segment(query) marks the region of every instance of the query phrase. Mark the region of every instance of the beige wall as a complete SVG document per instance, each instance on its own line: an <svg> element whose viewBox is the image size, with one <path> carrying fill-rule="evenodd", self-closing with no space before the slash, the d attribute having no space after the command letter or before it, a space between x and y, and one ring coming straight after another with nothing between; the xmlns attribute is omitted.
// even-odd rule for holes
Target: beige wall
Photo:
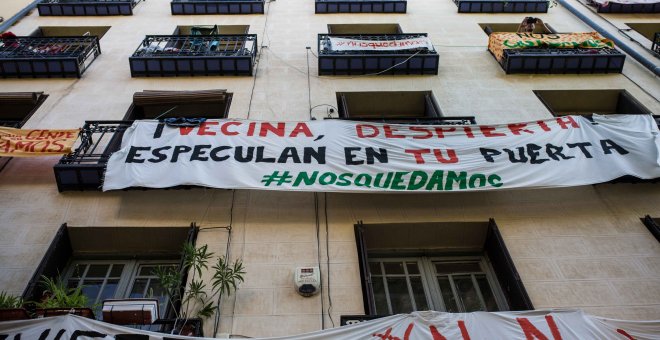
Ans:
<svg viewBox="0 0 660 340"><path fill-rule="evenodd" d="M91 119L120 119L127 111L133 92L145 89L198 89L225 88L234 94L229 116L247 118L253 82L255 87L250 119L308 120L306 45L316 53L316 34L326 32L327 23L399 22L404 32L428 32L440 54L439 76L318 77L314 55L310 55L312 105L336 104L335 91L394 90L432 90L445 116L475 115L479 123L500 123L551 117L532 91L538 89L625 89L654 112L660 112L660 105L624 75L506 75L486 49L487 38L476 23L485 22L519 22L524 15L459 15L450 0L410 0L407 15L314 15L313 1L281 0L269 4L267 30L264 36L265 15L171 16L167 0L150 0L139 4L131 17L39 17L35 12L11 29L18 34L28 34L39 26L76 25L112 26L101 42L103 53L80 79L0 80L0 91L43 91L51 95L25 126L33 128L71 128ZM450 193L421 195L327 194L328 206L332 319L337 326L341 314L362 314L362 300L353 227L359 219L367 223L446 221L484 221L495 218L536 308L577 307L599 315L628 319L660 319L660 246L638 219L647 214L660 217L660 187L656 184L605 184L572 188L540 190L515 190L486 193ZM21 293L58 227L65 222L73 226L186 226L195 220L202 228L228 225L232 192L211 189L57 193L52 167L58 158L12 160L0 177L0 290ZM221 332L255 336L284 335L316 330L321 328L321 297L303 298L294 293L292 279L294 267L317 264L317 245L313 194L266 192L242 190L235 193L231 256L244 259L248 274L235 299L224 303ZM176 26L196 24L248 24L265 48L260 51L258 77L131 78L127 60L146 34L170 34ZM559 6L540 16L559 31L584 31L588 28ZM660 84L629 57L624 70L629 77L658 97ZM223 229L201 230L197 244L207 244L219 254L226 250L227 234ZM325 224L321 225L321 259L325 259ZM312 111L315 117L326 116L325 107ZM321 264L325 275L329 266Z"/></svg>

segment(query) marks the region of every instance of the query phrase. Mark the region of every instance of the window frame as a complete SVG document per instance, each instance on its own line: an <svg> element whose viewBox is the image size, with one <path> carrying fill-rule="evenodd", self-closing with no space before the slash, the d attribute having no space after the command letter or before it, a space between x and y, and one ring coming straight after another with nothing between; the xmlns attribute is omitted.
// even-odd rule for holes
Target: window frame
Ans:
<svg viewBox="0 0 660 340"><path fill-rule="evenodd" d="M152 118L147 117L141 118L136 117L137 113L136 110L143 110L142 105L136 105L133 100L125 115L124 114L123 120L131 121L136 120L143 120L156 119L156 117ZM228 118L229 112L231 105L233 97L233 93L224 91L225 98L224 105L224 110L219 115L205 118L212 119L223 119ZM161 91L180 92L193 92L196 90L187 91L165 90ZM191 118L196 118L201 116L188 116L186 115L182 117ZM178 116L167 115L163 118L174 117L181 117L180 115ZM181 101L180 104L189 104L189 102ZM141 113L144 115L144 112Z"/></svg>
<svg viewBox="0 0 660 340"><path fill-rule="evenodd" d="M420 276L427 305L431 310L447 311L441 288L437 281L438 276L445 275L437 273L435 263L475 263L479 265L481 272L471 272L447 274L452 289L451 293L456 301L461 301L451 275L470 275L474 287L479 287L474 275L485 275L498 309L492 311L503 311L508 310L508 305L494 271L486 254L459 256L455 255L445 256L441 254L430 255L398 257L392 257L385 255L378 256L368 259L369 264L374 263L380 264L381 274L370 274L372 284L375 279L382 279L385 294L388 306L388 314L393 314L387 281L387 277L405 277L412 306L414 311L419 311L416 305L417 303L412 295L413 291L410 280L410 276ZM417 262L419 274L408 274L408 268L404 265L404 274L383 274L385 262L404 263ZM487 306L480 289L475 290L484 311ZM463 303L457 303L458 313L473 312L464 309ZM381 311L375 311L382 315Z"/></svg>
<svg viewBox="0 0 660 340"><path fill-rule="evenodd" d="M625 109L625 107L621 108L621 105L632 106L636 112L628 112L625 114L652 114L652 112L625 89L553 89L551 90L533 90L533 92L538 99L554 117L560 117L568 115L579 115L589 117L594 113L606 115L609 114L620 114L619 109ZM561 107L557 107L555 102L557 97L562 97L564 102L568 101L575 103L572 99L589 97L589 94L603 93L603 97L599 98L592 98L591 101L587 101L586 111L579 111L575 109L558 111ZM603 98L609 98L612 96L616 96L614 112L600 112L592 107L594 102L604 102ZM576 105L581 105L584 101Z"/></svg>
<svg viewBox="0 0 660 340"><path fill-rule="evenodd" d="M393 120L420 119L438 118L443 116L441 109L435 98L431 90L425 91L348 91L336 92L338 115L340 119L353 119L357 120L364 119ZM362 115L352 116L349 109L350 104L347 99L347 95L356 96L364 95L367 96L371 94L380 95L393 94L397 94L402 93L416 94L423 97L424 101L424 104L429 106L428 113L426 109L423 115L400 116L400 115L395 116L383 114L379 115Z"/></svg>

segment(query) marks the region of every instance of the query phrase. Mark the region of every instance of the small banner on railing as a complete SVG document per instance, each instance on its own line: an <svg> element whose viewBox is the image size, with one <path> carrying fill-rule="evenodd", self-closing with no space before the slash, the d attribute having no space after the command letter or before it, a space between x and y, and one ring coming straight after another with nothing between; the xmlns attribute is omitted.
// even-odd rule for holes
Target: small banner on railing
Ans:
<svg viewBox="0 0 660 340"><path fill-rule="evenodd" d="M334 51L342 51L369 50L373 51L394 50L419 49L424 49L433 50L433 45L431 41L428 37L421 37L402 39L372 40L365 40L333 37L329 37L331 50Z"/></svg>
<svg viewBox="0 0 660 340"><path fill-rule="evenodd" d="M136 187L164 188L181 185L193 185L220 188L307 191L384 192L431 192L574 186L605 182L626 175L647 179L660 177L660 137L656 123L651 115L593 115L593 120L580 116L567 116L546 120L498 125L437 126L384 124L336 120L297 122L277 122L238 120L209 120L196 127L169 127L156 121L136 121L124 133L121 149L110 156L102 190Z"/></svg>
<svg viewBox="0 0 660 340"><path fill-rule="evenodd" d="M489 35L488 48L499 62L503 59L504 49L542 48L613 48L614 44L611 40L603 38L597 32L577 33L545 34L530 33L494 32Z"/></svg>
<svg viewBox="0 0 660 340"><path fill-rule="evenodd" d="M322 330L310 333L273 338L255 338L266 340L318 340L331 339L342 340L365 339L379 340L448 339L539 339L570 340L597 339L656 339L660 331L660 320L630 321L608 319L589 315L577 310L540 310L535 311L451 313L428 311L395 315L351 325ZM194 340L212 339L182 336L181 326L166 334L119 326L73 315L67 315L40 319L0 322L0 339L139 339L162 340L169 339ZM281 334L286 332L266 328L256 332ZM151 325L142 327L153 329Z"/></svg>
<svg viewBox="0 0 660 340"><path fill-rule="evenodd" d="M72 147L78 136L80 129L68 130L28 130L4 127L0 127L0 156L13 157L27 157L44 156L61 155L71 153Z"/></svg>
<svg viewBox="0 0 660 340"><path fill-rule="evenodd" d="M660 0L590 0L593 2L601 5L606 6L610 3L627 4L652 4L659 3L660 1Z"/></svg>

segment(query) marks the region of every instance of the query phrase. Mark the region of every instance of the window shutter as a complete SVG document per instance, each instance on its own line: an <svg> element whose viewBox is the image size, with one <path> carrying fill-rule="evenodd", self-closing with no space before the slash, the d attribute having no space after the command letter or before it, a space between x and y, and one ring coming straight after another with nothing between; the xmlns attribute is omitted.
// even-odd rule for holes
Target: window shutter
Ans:
<svg viewBox="0 0 660 340"><path fill-rule="evenodd" d="M23 299L31 301L40 301L43 290L39 285L42 275L53 278L55 278L62 274L72 254L72 249L66 222L60 226L60 227L36 270L28 284L23 294Z"/></svg>
<svg viewBox="0 0 660 340"><path fill-rule="evenodd" d="M375 305L373 289L371 283L371 277L369 269L368 257L365 239L364 238L364 230L362 225L362 221L359 221L357 225L355 225L355 232L358 255L359 264L362 281L362 286L364 309L366 315L374 315L376 310Z"/></svg>
<svg viewBox="0 0 660 340"><path fill-rule="evenodd" d="M534 308L515 267L512 259L505 245L504 241L494 220L490 219L484 248L491 262L502 290L505 294L510 310L516 311L523 310L533 310Z"/></svg>
<svg viewBox="0 0 660 340"><path fill-rule="evenodd" d="M182 286L180 290L180 296L183 296L185 289L185 285L187 282L189 268L185 266L182 251L180 262L178 268L179 272L182 273ZM197 237L199 230L199 228L194 221L190 226L187 236L183 243L189 243L195 246ZM168 306L166 313L167 318L175 318L176 316L173 310L179 310L181 306L181 301L177 301L172 307L172 305Z"/></svg>
<svg viewBox="0 0 660 340"><path fill-rule="evenodd" d="M660 242L660 226L651 216L647 215L646 215L642 220L645 225L655 238Z"/></svg>

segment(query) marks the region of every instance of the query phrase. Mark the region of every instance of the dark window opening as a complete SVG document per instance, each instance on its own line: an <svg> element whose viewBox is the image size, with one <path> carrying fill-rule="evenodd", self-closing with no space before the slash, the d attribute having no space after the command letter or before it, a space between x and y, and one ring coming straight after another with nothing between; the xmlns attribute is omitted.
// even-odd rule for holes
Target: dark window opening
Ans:
<svg viewBox="0 0 660 340"><path fill-rule="evenodd" d="M417 118L430 118L443 116L441 111L431 91L394 91L390 92L337 92L337 99L339 114L339 118L379 118L394 119Z"/></svg>
<svg viewBox="0 0 660 340"><path fill-rule="evenodd" d="M177 117L218 119L227 117L232 97L232 93L228 93L224 90L179 91L150 91L146 90L141 92L136 92L133 97L133 103L124 118L126 120L152 119L169 118Z"/></svg>
<svg viewBox="0 0 660 340"><path fill-rule="evenodd" d="M376 24L363 24L328 24L328 34L361 34L365 35L372 34L404 34L399 24L390 23Z"/></svg>
<svg viewBox="0 0 660 340"><path fill-rule="evenodd" d="M112 26L41 26L29 35L35 37L61 37L84 36L96 36L100 39L104 36L111 27Z"/></svg>
<svg viewBox="0 0 660 340"><path fill-rule="evenodd" d="M480 23L479 25L484 32L488 35L494 32L517 32L519 27L520 23ZM546 34L557 33L549 24L545 23L545 25L536 25L533 32L534 33Z"/></svg>
<svg viewBox="0 0 660 340"><path fill-rule="evenodd" d="M646 47L651 49L654 53L660 54L660 23L626 23L630 28L638 33L650 41L650 43L642 41L642 42ZM621 31L625 33L625 30Z"/></svg>
<svg viewBox="0 0 660 340"><path fill-rule="evenodd" d="M4 92L0 94L0 126L19 128L24 125L27 121L42 104L48 96L42 92Z"/></svg>
<svg viewBox="0 0 660 340"><path fill-rule="evenodd" d="M183 272L187 272L181 260L182 247L185 242L195 244L198 228L194 223L187 227L70 227L64 223L58 230L40 263L23 293L23 298L28 301L40 301L44 292L39 282L43 276L66 279L70 285L76 286L82 282L86 288L82 290L87 295L92 296L90 303L95 304L111 298L144 298L148 290L142 288L150 286L154 292L158 287L157 282L151 282L153 278L150 265L161 264L178 266ZM165 305L161 318L174 317L173 307L179 309L179 305L171 306ZM149 246L145 247L144 240L149 239Z"/></svg>
<svg viewBox="0 0 660 340"><path fill-rule="evenodd" d="M554 116L575 115L608 114L651 114L651 111L644 106L625 90L616 89L614 90L536 90L534 92L541 101Z"/></svg>
<svg viewBox="0 0 660 340"><path fill-rule="evenodd" d="M249 29L249 25L198 25L190 26L178 25L173 34L176 35L221 35L230 34L248 34Z"/></svg>
<svg viewBox="0 0 660 340"><path fill-rule="evenodd" d="M355 228L362 283L365 315L383 315L429 309L454 312L466 312L480 310L532 310L533 306L495 223L492 219L488 222L367 224L359 223Z"/></svg>

